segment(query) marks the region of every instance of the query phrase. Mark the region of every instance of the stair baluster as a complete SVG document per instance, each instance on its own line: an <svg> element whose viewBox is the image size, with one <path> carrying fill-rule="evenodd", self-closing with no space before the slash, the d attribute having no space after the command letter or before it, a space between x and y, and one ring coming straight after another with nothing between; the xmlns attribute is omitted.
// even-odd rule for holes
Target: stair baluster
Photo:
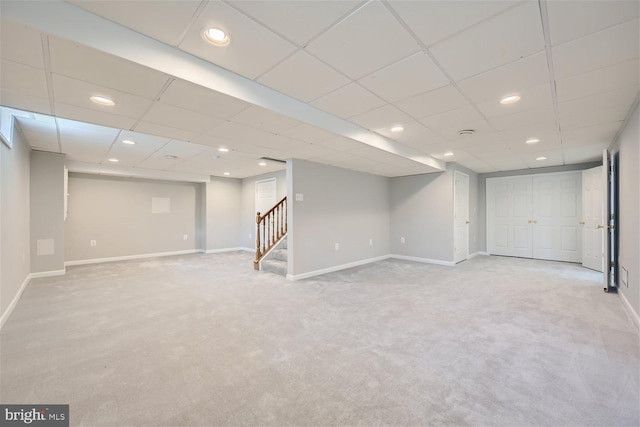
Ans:
<svg viewBox="0 0 640 427"><path fill-rule="evenodd" d="M256 232L256 253L254 261L254 269L258 270L260 261L266 254L286 236L287 232L287 199L286 196L267 212L262 215L257 211L256 218L257 229Z"/></svg>

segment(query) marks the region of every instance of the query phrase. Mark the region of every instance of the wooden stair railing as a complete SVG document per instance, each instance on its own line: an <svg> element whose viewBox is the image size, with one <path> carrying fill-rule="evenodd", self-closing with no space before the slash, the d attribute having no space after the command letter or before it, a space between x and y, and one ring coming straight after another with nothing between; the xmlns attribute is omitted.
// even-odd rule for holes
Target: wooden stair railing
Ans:
<svg viewBox="0 0 640 427"><path fill-rule="evenodd" d="M256 253L254 263L254 269L258 271L260 260L287 234L287 198L286 196L267 212L263 215L257 211L256 218L257 227L256 234Z"/></svg>

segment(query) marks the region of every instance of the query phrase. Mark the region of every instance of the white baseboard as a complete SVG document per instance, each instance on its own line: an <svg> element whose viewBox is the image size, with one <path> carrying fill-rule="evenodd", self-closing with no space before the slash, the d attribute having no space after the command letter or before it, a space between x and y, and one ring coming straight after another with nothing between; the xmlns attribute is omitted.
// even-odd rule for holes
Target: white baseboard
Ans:
<svg viewBox="0 0 640 427"><path fill-rule="evenodd" d="M56 276L65 275L66 273L66 269L62 269L64 270L49 271L43 272L30 273L30 278L40 278Z"/></svg>
<svg viewBox="0 0 640 427"><path fill-rule="evenodd" d="M391 255L384 255L378 257L367 259L362 260L349 263L327 268L299 274L295 275L287 274L286 279L294 281L304 279L316 276L338 271L355 267L375 262L381 261L387 259L391 257Z"/></svg>
<svg viewBox="0 0 640 427"><path fill-rule="evenodd" d="M210 249L205 251L206 254L212 254L230 252L245 251L249 251L253 252L256 250L242 247L235 247L233 248L232 248Z"/></svg>
<svg viewBox="0 0 640 427"><path fill-rule="evenodd" d="M489 253L484 251L478 251L473 253L468 256L468 259L470 259L474 258L478 256L489 256Z"/></svg>
<svg viewBox="0 0 640 427"><path fill-rule="evenodd" d="M637 328L640 329L640 318L631 305L624 294L620 289L618 289L618 293L620 296L626 309L633 321Z"/></svg>
<svg viewBox="0 0 640 427"><path fill-rule="evenodd" d="M392 258L398 259L418 262L432 264L449 266L453 266L456 264L451 261L447 261L431 259L408 256L393 254L389 256Z"/></svg>
<svg viewBox="0 0 640 427"><path fill-rule="evenodd" d="M0 318L0 329L1 329L10 316L13 310L17 304L23 293L27 285L30 281L33 275L29 274L24 280L15 296L5 311Z"/></svg>
<svg viewBox="0 0 640 427"><path fill-rule="evenodd" d="M195 249L191 250L158 253L144 254L134 255L115 257L70 261L65 262L65 266L71 266L110 262L119 261L139 259L159 257L182 255L189 254L202 253L202 250Z"/></svg>

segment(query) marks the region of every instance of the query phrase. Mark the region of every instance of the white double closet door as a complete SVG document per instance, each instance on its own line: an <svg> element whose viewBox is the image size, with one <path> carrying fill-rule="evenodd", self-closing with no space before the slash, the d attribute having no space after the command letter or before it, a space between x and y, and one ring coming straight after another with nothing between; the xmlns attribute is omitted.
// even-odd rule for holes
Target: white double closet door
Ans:
<svg viewBox="0 0 640 427"><path fill-rule="evenodd" d="M582 176L580 171L525 176L492 178L487 179L487 245L489 254L574 262L582 262L582 240L580 223L582 200L581 186Z"/></svg>

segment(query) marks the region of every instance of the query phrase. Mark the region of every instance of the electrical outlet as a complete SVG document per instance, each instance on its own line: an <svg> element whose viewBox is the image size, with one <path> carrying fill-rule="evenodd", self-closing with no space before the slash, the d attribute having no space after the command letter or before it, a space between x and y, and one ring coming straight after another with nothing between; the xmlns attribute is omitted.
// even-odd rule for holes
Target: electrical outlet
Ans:
<svg viewBox="0 0 640 427"><path fill-rule="evenodd" d="M90 245L91 247L95 247L97 244L96 240L90 240Z"/></svg>
<svg viewBox="0 0 640 427"><path fill-rule="evenodd" d="M400 241L403 245L405 243L405 239L406 238L402 237L401 236Z"/></svg>
<svg viewBox="0 0 640 427"><path fill-rule="evenodd" d="M188 235L186 234L184 235L183 236L183 240L188 240Z"/></svg>
<svg viewBox="0 0 640 427"><path fill-rule="evenodd" d="M252 234L250 232L248 235L249 240L250 239L252 238Z"/></svg>
<svg viewBox="0 0 640 427"><path fill-rule="evenodd" d="M340 244L339 243L335 243L335 246L334 247L337 252L340 248Z"/></svg>
<svg viewBox="0 0 640 427"><path fill-rule="evenodd" d="M369 239L369 245L372 246L373 244L373 239Z"/></svg>

